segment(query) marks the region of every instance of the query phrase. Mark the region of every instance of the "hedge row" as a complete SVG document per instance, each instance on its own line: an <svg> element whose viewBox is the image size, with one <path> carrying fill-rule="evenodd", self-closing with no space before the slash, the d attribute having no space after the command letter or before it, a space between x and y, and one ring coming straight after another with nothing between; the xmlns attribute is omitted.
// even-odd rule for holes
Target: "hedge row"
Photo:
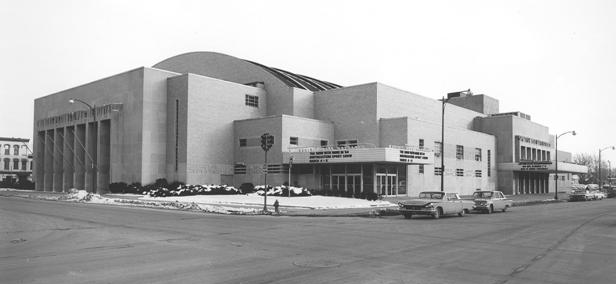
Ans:
<svg viewBox="0 0 616 284"><path fill-rule="evenodd" d="M294 186L288 187L283 185L281 186L268 186L267 195L270 196L308 196L312 195L308 189L301 187L292 187ZM265 192L265 185L260 185L255 187L256 193L262 196ZM288 194L290 190L290 195Z"/></svg>

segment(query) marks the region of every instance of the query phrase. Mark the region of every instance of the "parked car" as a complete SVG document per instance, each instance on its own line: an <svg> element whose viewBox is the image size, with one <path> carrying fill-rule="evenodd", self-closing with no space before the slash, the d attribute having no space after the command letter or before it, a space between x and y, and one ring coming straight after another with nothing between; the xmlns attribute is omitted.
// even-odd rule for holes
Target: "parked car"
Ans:
<svg viewBox="0 0 616 284"><path fill-rule="evenodd" d="M591 191L590 193L592 196L594 201L595 200L601 200L605 198L606 198L606 194L604 192L597 190L593 191Z"/></svg>
<svg viewBox="0 0 616 284"><path fill-rule="evenodd" d="M444 215L457 214L459 216L463 216L471 211L473 207L473 201L461 199L457 193L444 192L438 191L430 192L421 192L417 199L408 200L408 201L399 202L400 211L404 216L405 218L409 219L414 215L429 215L436 219L437 219Z"/></svg>
<svg viewBox="0 0 616 284"><path fill-rule="evenodd" d="M509 199L500 191L477 191L473 193L474 208L473 206L473 210L484 212L488 214L492 213L497 210L504 212L509 208L513 206L513 201Z"/></svg>
<svg viewBox="0 0 616 284"><path fill-rule="evenodd" d="M586 201L593 200L595 196L593 195L595 194L591 194L589 190L576 190L570 194L569 195L569 201Z"/></svg>
<svg viewBox="0 0 616 284"><path fill-rule="evenodd" d="M608 198L612 198L616 197L616 187L612 186L610 186L610 187L611 188L607 189L607 193L606 196Z"/></svg>

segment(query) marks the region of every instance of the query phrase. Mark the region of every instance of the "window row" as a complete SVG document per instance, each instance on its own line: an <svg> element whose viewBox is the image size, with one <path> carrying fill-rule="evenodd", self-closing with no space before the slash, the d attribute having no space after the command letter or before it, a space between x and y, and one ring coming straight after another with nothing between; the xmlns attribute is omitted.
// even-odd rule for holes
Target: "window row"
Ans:
<svg viewBox="0 0 616 284"><path fill-rule="evenodd" d="M0 153L6 156L12 155L17 156L21 153L25 155L27 154L27 146L23 145L12 145L6 144L1 147L4 149ZM20 148L22 148L21 152L20 149Z"/></svg>
<svg viewBox="0 0 616 284"><path fill-rule="evenodd" d="M28 170L28 160L22 159L23 160L17 159L13 159L13 160L6 158L0 161L2 161L3 162L2 169L6 171L13 170L21 170L25 171ZM30 169L32 169L33 164L31 160L30 163Z"/></svg>
<svg viewBox="0 0 616 284"><path fill-rule="evenodd" d="M463 177L465 172L465 170L461 168L457 168L456 171L455 175L459 177ZM442 174L442 168L440 167L434 167L434 175L437 176L441 176ZM481 178L483 174L482 175L483 171L481 170L475 170L474 175L476 177ZM424 165L419 165L419 173L422 174L424 173Z"/></svg>
<svg viewBox="0 0 616 284"><path fill-rule="evenodd" d="M521 146L520 149L520 155L519 160L534 161L551 161L551 152L548 150L543 150L529 147Z"/></svg>
<svg viewBox="0 0 616 284"><path fill-rule="evenodd" d="M439 157L441 156L443 151L443 147L441 142L435 141L434 144L434 149L435 157ZM462 145L456 145L456 159L461 160L465 159L464 158L464 146ZM482 149L480 148L474 148L474 160L477 161L481 162L483 158L482 157ZM419 139L419 148L422 149L424 148L424 139Z"/></svg>
<svg viewBox="0 0 616 284"><path fill-rule="evenodd" d="M318 146L323 147L327 147L329 143L328 140L318 140L303 138L300 141L300 138L292 135L289 139L289 145L300 146L314 147ZM260 137L252 137L250 138L239 138L239 147L255 147L260 146Z"/></svg>

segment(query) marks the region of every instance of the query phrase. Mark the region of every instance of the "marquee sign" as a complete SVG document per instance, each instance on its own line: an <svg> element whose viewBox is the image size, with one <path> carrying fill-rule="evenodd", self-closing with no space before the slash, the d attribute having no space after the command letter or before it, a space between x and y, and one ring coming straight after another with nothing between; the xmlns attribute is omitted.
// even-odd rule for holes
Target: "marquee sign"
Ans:
<svg viewBox="0 0 616 284"><path fill-rule="evenodd" d="M509 171L532 172L545 172L543 173L555 172L556 167L554 163L550 161L532 161L527 162L511 163L498 163L498 169L502 171ZM589 169L585 166L579 165L566 162L558 162L558 166L559 172L582 173L587 173Z"/></svg>
<svg viewBox="0 0 616 284"><path fill-rule="evenodd" d="M288 160L292 155L294 164L317 164L340 163L391 162L409 164L434 164L434 153L430 151L390 148L367 148L339 147L335 148L322 148L302 149L301 151L283 152L283 160Z"/></svg>

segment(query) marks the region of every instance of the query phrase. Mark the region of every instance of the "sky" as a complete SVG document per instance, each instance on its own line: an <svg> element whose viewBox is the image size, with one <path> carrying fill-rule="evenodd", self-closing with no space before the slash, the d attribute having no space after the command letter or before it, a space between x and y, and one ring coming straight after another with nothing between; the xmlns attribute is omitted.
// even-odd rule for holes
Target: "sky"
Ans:
<svg viewBox="0 0 616 284"><path fill-rule="evenodd" d="M240 1L236 0L214 1L96 1L80 0L28 1L0 0L0 101L0 137L32 137L33 99L143 66L151 66L169 57L192 51L215 51L347 86L376 81L437 100L449 92L471 89L475 94L485 94L499 100L501 112L520 111L531 115L533 121L548 126L553 135L576 129L577 136L566 135L559 139L559 148L575 153L597 154L600 148L616 145L616 132L612 124L616 119L616 1L605 0L553 1L357 1ZM616 162L616 151L604 150L602 158Z"/></svg>

